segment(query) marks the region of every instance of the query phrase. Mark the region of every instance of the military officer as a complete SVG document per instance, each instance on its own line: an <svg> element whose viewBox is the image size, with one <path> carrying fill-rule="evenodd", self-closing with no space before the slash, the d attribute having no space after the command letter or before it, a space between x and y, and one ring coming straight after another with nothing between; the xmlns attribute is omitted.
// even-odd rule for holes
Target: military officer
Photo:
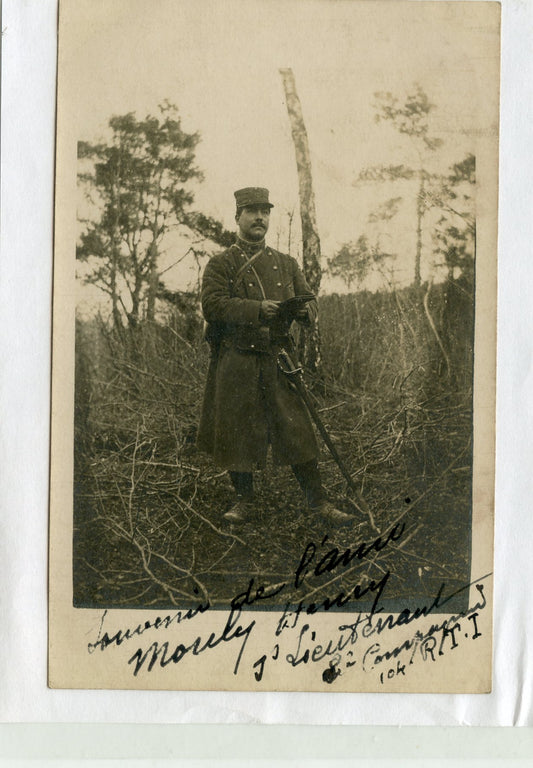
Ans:
<svg viewBox="0 0 533 768"><path fill-rule="evenodd" d="M324 497L317 460L319 451L313 427L305 405L277 364L280 347L289 343L290 321L280 318L279 304L286 299L311 292L295 259L264 244L272 206L267 188L250 187L235 191L237 234L236 243L224 252L211 258L204 272L201 299L212 353L208 373L198 437L198 447L211 454L218 465L227 469L236 493L236 502L223 517L235 523L245 521L253 512L253 470L265 467L268 446L271 446L274 464L290 464L304 493L310 510L337 524L346 524L352 518L334 507ZM309 325L317 315L317 303L314 299L297 313L296 321Z"/></svg>

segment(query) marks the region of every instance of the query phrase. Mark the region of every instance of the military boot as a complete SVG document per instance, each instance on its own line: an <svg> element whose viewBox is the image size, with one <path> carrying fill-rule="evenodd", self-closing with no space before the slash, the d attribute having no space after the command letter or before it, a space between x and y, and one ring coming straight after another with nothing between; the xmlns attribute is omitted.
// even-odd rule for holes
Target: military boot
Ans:
<svg viewBox="0 0 533 768"><path fill-rule="evenodd" d="M333 504L326 500L321 480L320 471L316 460L312 460L304 464L300 464L292 465L292 469L305 495L308 508L313 514L335 525L349 525L354 522L354 518L350 515L343 512L335 508Z"/></svg>
<svg viewBox="0 0 533 768"><path fill-rule="evenodd" d="M237 523L247 522L252 516L255 508L252 500L244 497L237 497L236 501L232 506L223 516L224 519L230 522Z"/></svg>
<svg viewBox="0 0 533 768"><path fill-rule="evenodd" d="M310 507L311 512L326 521L336 525L346 526L352 524L354 521L354 517L338 509L330 502L325 499L318 504Z"/></svg>

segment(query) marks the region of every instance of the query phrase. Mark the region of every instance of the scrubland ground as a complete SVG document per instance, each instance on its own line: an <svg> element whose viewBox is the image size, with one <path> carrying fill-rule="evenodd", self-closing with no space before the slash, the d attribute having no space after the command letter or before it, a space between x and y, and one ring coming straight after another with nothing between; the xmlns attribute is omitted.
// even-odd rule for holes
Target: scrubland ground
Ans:
<svg viewBox="0 0 533 768"><path fill-rule="evenodd" d="M256 510L251 521L233 528L222 517L234 498L229 480L208 458L195 449L195 438L209 353L198 312L167 306L167 320L126 329L113 329L98 320L78 322L76 338L76 378L73 578L75 605L89 607L184 607L206 601L222 609L253 580L256 585L274 586L286 582L282 601L318 602L389 576L383 603L394 610L433 600L443 583L448 596L469 582L471 541L473 315L470 287L451 282L384 293L323 296L320 300L321 367L306 379L315 403L371 514L364 513L324 445L321 463L324 484L332 502L353 515L353 524L336 530L309 515L290 469L270 466L256 475ZM354 550L363 542L369 544L403 522L404 533L381 550L294 587L294 573L309 542L316 546L316 560L332 548ZM371 598L349 602L343 610L356 611L371 604ZM462 605L467 593L463 589L447 609ZM263 600L262 608L279 607L279 599Z"/></svg>

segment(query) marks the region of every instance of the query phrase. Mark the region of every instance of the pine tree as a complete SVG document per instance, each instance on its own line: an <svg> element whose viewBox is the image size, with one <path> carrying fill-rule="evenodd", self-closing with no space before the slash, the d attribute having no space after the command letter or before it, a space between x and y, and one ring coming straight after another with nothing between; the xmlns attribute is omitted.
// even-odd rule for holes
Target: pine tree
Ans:
<svg viewBox="0 0 533 768"><path fill-rule="evenodd" d="M78 157L89 168L80 172L79 177L95 212L94 217L83 220L84 228L77 247L77 258L84 261L91 259L91 270L85 280L110 295L114 324L121 327L124 316L131 328L139 324L144 312L146 319L153 319L158 285L158 257L161 240L170 229L185 221L188 207L194 199L187 183L203 177L195 164L195 149L199 140L199 133L184 133L176 106L166 102L159 106L159 114L139 120L134 113L111 117L109 121L111 136L108 142L95 144L84 141L78 143Z"/></svg>

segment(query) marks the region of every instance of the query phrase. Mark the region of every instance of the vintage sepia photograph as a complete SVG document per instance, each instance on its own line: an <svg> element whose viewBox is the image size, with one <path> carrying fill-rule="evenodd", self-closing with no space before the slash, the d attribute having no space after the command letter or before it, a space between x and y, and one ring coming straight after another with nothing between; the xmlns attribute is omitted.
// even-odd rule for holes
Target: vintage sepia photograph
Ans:
<svg viewBox="0 0 533 768"><path fill-rule="evenodd" d="M499 5L491 2L409 2L332 0L159 2L62 0L59 27L51 506L50 683L53 687L157 687L309 690L490 691L499 39Z"/></svg>

